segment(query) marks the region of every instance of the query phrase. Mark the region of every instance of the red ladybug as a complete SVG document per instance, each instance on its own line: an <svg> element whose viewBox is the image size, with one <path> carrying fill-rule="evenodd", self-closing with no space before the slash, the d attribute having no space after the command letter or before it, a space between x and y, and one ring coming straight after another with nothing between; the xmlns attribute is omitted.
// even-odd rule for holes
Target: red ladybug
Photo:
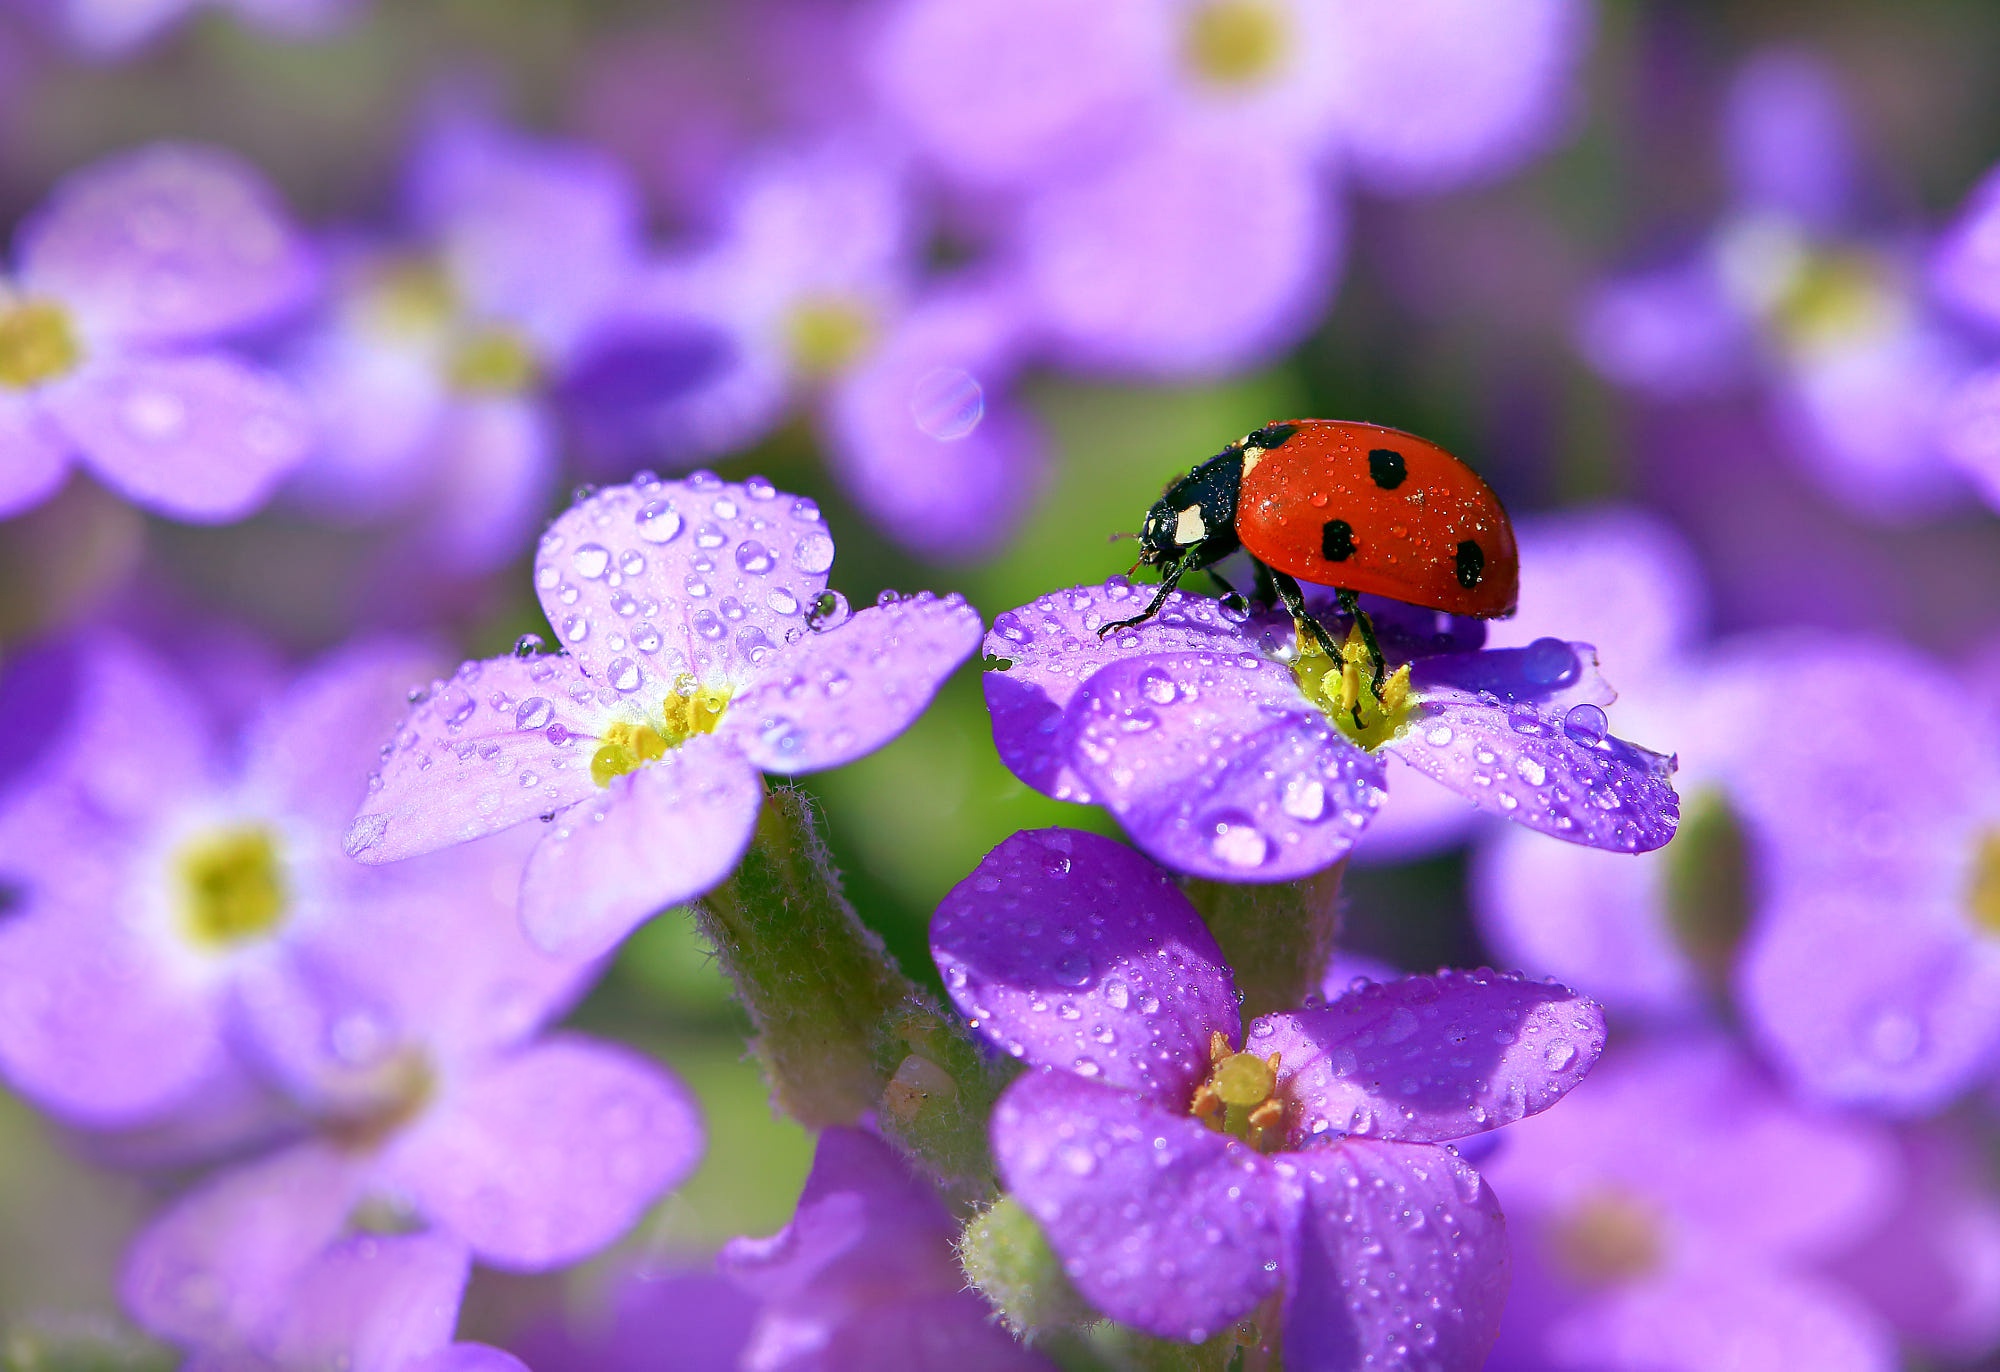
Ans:
<svg viewBox="0 0 2000 1372"><path fill-rule="evenodd" d="M1518 555L1509 517L1492 491L1471 468L1436 444L1401 431L1370 423L1308 419L1269 424L1244 437L1175 482L1148 512L1140 536L1143 564L1162 568L1160 591L1138 617L1102 626L1099 635L1152 618L1183 575L1212 565L1242 547L1253 561L1262 599L1280 599L1303 631L1312 633L1330 656L1341 656L1324 627L1305 611L1299 580L1337 588L1339 606L1356 624L1370 653L1378 697L1384 668L1371 623L1355 599L1359 591L1464 616L1495 617L1512 613L1518 596Z"/></svg>

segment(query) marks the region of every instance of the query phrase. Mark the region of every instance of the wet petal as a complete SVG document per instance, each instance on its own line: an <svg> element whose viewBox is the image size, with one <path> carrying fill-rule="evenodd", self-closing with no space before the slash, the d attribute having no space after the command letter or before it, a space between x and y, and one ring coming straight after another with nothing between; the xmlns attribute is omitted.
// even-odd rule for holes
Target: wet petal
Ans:
<svg viewBox="0 0 2000 1372"><path fill-rule="evenodd" d="M310 412L298 392L278 377L223 355L194 355L126 359L91 368L48 398L50 413L96 474L125 497L156 512L188 522L213 523L239 519L263 505L281 479L306 458L313 436Z"/></svg>
<svg viewBox="0 0 2000 1372"><path fill-rule="evenodd" d="M834 558L834 542L813 501L779 492L759 480L733 484L700 474L687 480L606 487L560 515L542 539L536 560L536 591L560 642L593 679L642 698L671 688L685 675L710 688L735 689L757 679L783 645L803 634Z"/></svg>
<svg viewBox="0 0 2000 1372"><path fill-rule="evenodd" d="M748 845L762 798L761 778L731 745L718 739L700 737L623 777L557 817L529 861L522 885L521 916L532 940L564 958L591 957L610 948L642 922L670 906L705 893L731 873Z"/></svg>
<svg viewBox="0 0 2000 1372"><path fill-rule="evenodd" d="M783 774L810 772L837 766L875 751L903 732L928 705L943 682L979 645L982 628L979 614L956 593L939 599L928 592L864 609L834 629L810 631L778 655L763 680L732 702L717 731L764 771Z"/></svg>
<svg viewBox="0 0 2000 1372"><path fill-rule="evenodd" d="M356 1235L337 1242L301 1272L273 1329L258 1341L281 1367L337 1367L355 1372L402 1372L413 1360L441 1351L450 1343L470 1269L470 1254L461 1242L437 1234Z"/></svg>
<svg viewBox="0 0 2000 1372"><path fill-rule="evenodd" d="M1507 706L1447 685L1426 689L1403 732L1386 744L1413 767L1462 795L1479 808L1535 830L1587 846L1625 852L1645 852L1663 846L1672 836L1679 821L1679 803L1671 782L1673 761L1603 733L1605 714L1593 704L1577 705L1565 711L1522 702Z"/></svg>
<svg viewBox="0 0 2000 1372"><path fill-rule="evenodd" d="M512 1270L542 1271L591 1255L623 1234L655 1200L687 1176L703 1152L703 1130L694 1100L665 1069L629 1050L573 1036L560 1035L453 1084L450 1093L384 1160L386 1173L434 1223L464 1239L483 1263Z"/></svg>
<svg viewBox="0 0 2000 1372"><path fill-rule="evenodd" d="M1054 829L1018 832L1000 844L941 903L931 925L931 949L953 1003L992 1043L1034 1065L1078 1072L1180 1108L1209 1069L1209 1036L1217 1030L1236 1043L1239 1019L1233 976L1205 923L1167 873L1120 843L1082 831Z"/></svg>
<svg viewBox="0 0 2000 1372"><path fill-rule="evenodd" d="M1009 768L1027 784L1057 799L1089 804L1094 797L1070 766L1071 737L1063 715L1075 691L1097 670L1131 656L1205 650L1221 653L1256 651L1290 641L1292 627L1273 615L1248 620L1225 610L1217 600L1175 591L1156 618L1100 639L1096 631L1103 624L1136 617L1152 599L1153 588L1114 578L1099 586L1084 586L1050 594L996 617L982 649L991 667L982 678L998 751Z"/></svg>
<svg viewBox="0 0 2000 1372"><path fill-rule="evenodd" d="M78 312L87 331L145 343L191 340L265 324L303 304L315 285L315 269L307 246L271 187L254 168L230 153L210 146L157 144L101 160L67 178L21 232L18 243L22 283L28 295L51 297Z"/></svg>
<svg viewBox="0 0 2000 1372"><path fill-rule="evenodd" d="M1382 801L1383 764L1339 735L1321 712L1306 703L1286 666L1252 655L1177 654L1128 659L1100 670L1076 693L1065 716L1075 742L1072 766L1146 853L1176 870L1226 880L1282 881L1324 869L1347 853Z"/></svg>
<svg viewBox="0 0 2000 1372"><path fill-rule="evenodd" d="M346 837L347 853L364 862L388 862L464 842L566 807L597 792L589 767L596 740L612 712L572 659L561 654L466 662L450 680L434 682L411 709L402 727L383 744L381 768L366 782L366 798Z"/></svg>
<svg viewBox="0 0 2000 1372"><path fill-rule="evenodd" d="M994 1151L1004 1183L1040 1223L1078 1290L1103 1313L1156 1335L1192 1341L1207 1339L1279 1287L1283 1199L1267 1163L1233 1139L1209 1129L1189 1115L1162 1110L1118 1089L1046 1069L1020 1078L1001 1098L991 1123Z"/></svg>
<svg viewBox="0 0 2000 1372"><path fill-rule="evenodd" d="M340 1232L361 1192L364 1165L357 1159L310 1143L222 1172L179 1199L142 1231L127 1252L119 1289L125 1307L146 1331L175 1342L211 1346L238 1342L284 1308L293 1282Z"/></svg>
<svg viewBox="0 0 2000 1372"><path fill-rule="evenodd" d="M1286 1289L1284 1335L1286 1366L1304 1372L1340 1372L1360 1366L1410 1366L1449 1372L1476 1372L1496 1338L1509 1280L1505 1222L1493 1192L1469 1165L1445 1148L1349 1138L1330 1148L1285 1157L1287 1180L1304 1194L1296 1250Z"/></svg>
<svg viewBox="0 0 2000 1372"><path fill-rule="evenodd" d="M1494 697L1504 704L1526 701L1548 710L1563 711L1581 703L1603 707L1614 702L1618 696L1600 672L1596 649L1589 644L1542 636L1521 647L1495 647L1468 653L1434 654L1414 661L1410 683L1420 696L1445 688L1469 694Z"/></svg>
<svg viewBox="0 0 2000 1372"><path fill-rule="evenodd" d="M0 397L0 519L9 518L35 506L54 493L62 483L70 467L70 445L48 423L36 405L22 397Z"/></svg>
<svg viewBox="0 0 2000 1372"><path fill-rule="evenodd" d="M1262 1017L1250 1027L1244 1048L1260 1056L1280 1053L1279 1093L1287 1102L1288 1141L1297 1148L1328 1132L1366 1134L1404 1142L1440 1142L1488 1131L1546 1109L1570 1090L1597 1061L1605 1041L1602 1008L1564 987L1506 974L1444 970L1433 976L1402 977L1342 996L1328 1007Z"/></svg>

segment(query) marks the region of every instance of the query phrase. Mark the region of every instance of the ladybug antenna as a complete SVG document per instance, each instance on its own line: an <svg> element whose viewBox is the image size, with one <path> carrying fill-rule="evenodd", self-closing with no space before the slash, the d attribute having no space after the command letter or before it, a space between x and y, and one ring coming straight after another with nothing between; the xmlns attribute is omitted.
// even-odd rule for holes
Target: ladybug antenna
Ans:
<svg viewBox="0 0 2000 1372"><path fill-rule="evenodd" d="M1122 531L1110 534L1107 541L1114 544L1120 541L1131 539L1136 539L1140 537L1139 533Z"/></svg>

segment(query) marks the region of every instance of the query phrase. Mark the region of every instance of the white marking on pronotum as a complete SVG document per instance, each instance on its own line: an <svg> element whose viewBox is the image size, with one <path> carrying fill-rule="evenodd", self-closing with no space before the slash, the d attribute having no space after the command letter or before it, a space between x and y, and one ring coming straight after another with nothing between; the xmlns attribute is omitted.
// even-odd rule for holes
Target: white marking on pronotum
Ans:
<svg viewBox="0 0 2000 1372"><path fill-rule="evenodd" d="M1201 541L1206 536L1207 530L1198 506L1190 506L1179 512L1175 529L1175 540L1178 545L1185 547Z"/></svg>

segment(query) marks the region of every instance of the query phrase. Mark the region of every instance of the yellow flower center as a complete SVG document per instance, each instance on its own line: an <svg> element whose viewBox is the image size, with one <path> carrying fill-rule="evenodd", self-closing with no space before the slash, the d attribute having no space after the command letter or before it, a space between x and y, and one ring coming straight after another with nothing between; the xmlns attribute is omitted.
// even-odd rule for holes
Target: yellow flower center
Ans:
<svg viewBox="0 0 2000 1372"><path fill-rule="evenodd" d="M1607 1286L1633 1280L1656 1271L1662 1262L1664 1245L1658 1217L1653 1207L1638 1198L1616 1190L1604 1189L1587 1196L1552 1225L1548 1236L1551 1253L1557 1265L1575 1281L1584 1286Z"/></svg>
<svg viewBox="0 0 2000 1372"><path fill-rule="evenodd" d="M607 787L614 778L637 770L642 765L657 760L695 735L714 732L730 700L729 692L704 688L694 689L668 693L656 721L616 721L605 730L591 760L591 775L598 786Z"/></svg>
<svg viewBox="0 0 2000 1372"><path fill-rule="evenodd" d="M360 295L360 309L366 324L376 332L395 338L420 338L446 331L460 310L457 293L446 271L435 261L414 258L395 261L374 272Z"/></svg>
<svg viewBox="0 0 2000 1372"><path fill-rule="evenodd" d="M1726 989L1738 949L1750 923L1751 903L1748 844L1740 820L1720 790L1707 789L1694 792L1683 804L1681 824L1664 856L1667 920L1683 953L1708 979L1711 986Z"/></svg>
<svg viewBox="0 0 2000 1372"><path fill-rule="evenodd" d="M2000 829L1988 831L1980 838L1975 858L1968 907L1975 926L1984 933L2000 935Z"/></svg>
<svg viewBox="0 0 2000 1372"><path fill-rule="evenodd" d="M1212 1129L1240 1138L1261 1152L1274 1152L1282 1145L1285 1104L1274 1097L1280 1058L1276 1052L1264 1057L1232 1050L1225 1035L1215 1030L1210 1040L1211 1074L1196 1090L1189 1111Z"/></svg>
<svg viewBox="0 0 2000 1372"><path fill-rule="evenodd" d="M1240 88L1256 84L1270 77L1283 63L1291 34L1282 8L1265 0L1210 0L1193 8L1183 37L1183 56L1191 72L1216 86Z"/></svg>
<svg viewBox="0 0 2000 1372"><path fill-rule="evenodd" d="M282 923L290 901L277 848L271 833L261 827L247 826L214 832L184 847L176 857L181 884L183 928L194 943L208 949L227 950L266 936Z"/></svg>
<svg viewBox="0 0 2000 1372"><path fill-rule="evenodd" d="M1405 663L1385 678L1380 700L1369 687L1373 669L1358 627L1351 628L1339 659L1328 657L1310 634L1298 634L1298 655L1292 665L1294 677L1306 698L1321 709L1345 736L1366 750L1374 750L1397 735L1408 720L1415 703L1409 687L1410 667Z"/></svg>
<svg viewBox="0 0 2000 1372"><path fill-rule="evenodd" d="M1885 329L1895 318L1900 308L1888 273L1882 265L1863 253L1830 251L1808 254L1777 299L1772 318L1781 335L1795 348L1808 351L1848 342Z"/></svg>
<svg viewBox="0 0 2000 1372"><path fill-rule="evenodd" d="M831 295L805 298L792 307L784 323L785 345L796 369L810 378L824 378L840 373L860 358L874 339L875 329L872 313L861 303L853 299Z"/></svg>
<svg viewBox="0 0 2000 1372"><path fill-rule="evenodd" d="M17 390L34 387L72 371L81 359L81 350L66 312L55 303L31 300L0 310L0 387Z"/></svg>
<svg viewBox="0 0 2000 1372"><path fill-rule="evenodd" d="M474 329L458 342L447 365L448 380L461 392L483 395L511 395L523 393L532 387L539 377L540 369L530 343L516 331L498 325Z"/></svg>

